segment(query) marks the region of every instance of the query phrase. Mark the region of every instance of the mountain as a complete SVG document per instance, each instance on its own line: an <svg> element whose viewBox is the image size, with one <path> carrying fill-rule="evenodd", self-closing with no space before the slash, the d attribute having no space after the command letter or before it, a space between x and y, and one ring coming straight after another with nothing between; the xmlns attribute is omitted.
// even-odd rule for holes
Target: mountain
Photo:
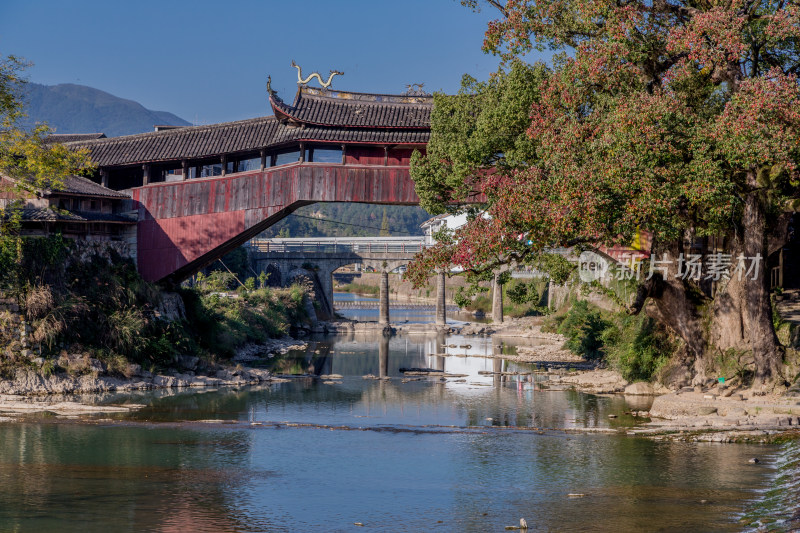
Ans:
<svg viewBox="0 0 800 533"><path fill-rule="evenodd" d="M100 90L85 86L73 84L62 84L50 86L33 83L26 83L25 88L26 111L28 116L22 125L31 126L38 122L47 122L58 134L103 132L109 137L153 131L153 125L189 126L190 123L169 112L148 110L137 102L120 98Z"/></svg>
<svg viewBox="0 0 800 533"><path fill-rule="evenodd" d="M424 235L419 225L432 216L418 206L388 206L369 204L347 203L319 203L301 208L292 214L268 228L259 236L263 238L284 237L376 237L380 235L384 212L386 215L390 236Z"/></svg>

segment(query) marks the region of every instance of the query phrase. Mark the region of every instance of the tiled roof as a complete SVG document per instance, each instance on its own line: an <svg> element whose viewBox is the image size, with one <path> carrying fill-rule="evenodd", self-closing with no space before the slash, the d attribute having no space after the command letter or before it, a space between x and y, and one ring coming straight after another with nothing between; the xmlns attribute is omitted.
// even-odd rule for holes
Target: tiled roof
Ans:
<svg viewBox="0 0 800 533"><path fill-rule="evenodd" d="M44 140L45 143L63 143L93 140L107 137L104 133L86 133L84 134L49 134Z"/></svg>
<svg viewBox="0 0 800 533"><path fill-rule="evenodd" d="M103 222L126 223L136 223L136 218L124 215L104 213L60 210L45 207L41 208L23 208L21 214L22 221L35 222L53 222L57 221L72 222Z"/></svg>
<svg viewBox="0 0 800 533"><path fill-rule="evenodd" d="M87 148L94 163L102 167L164 161L179 161L183 159L199 158L227 153L243 152L278 146L294 141L349 142L371 144L423 144L428 142L430 133L428 129L351 129L340 127L309 126L301 127L283 124L273 116L269 116L239 121L203 126L184 127L178 129L73 143L69 146Z"/></svg>
<svg viewBox="0 0 800 533"><path fill-rule="evenodd" d="M337 92L300 87L291 107L274 94L270 96L270 102L277 116L307 124L354 128L430 129L430 115L434 100L429 96L403 96Z"/></svg>
<svg viewBox="0 0 800 533"><path fill-rule="evenodd" d="M74 195L96 196L114 198L129 198L124 194L105 187L92 181L89 179L81 176L71 175L64 180L63 187L54 191L50 191L50 194L64 193Z"/></svg>
<svg viewBox="0 0 800 533"><path fill-rule="evenodd" d="M62 185L55 189L37 189L41 195L45 196L62 195L71 195L112 198L130 198L126 194L107 188L85 177L74 175L70 175L64 178ZM6 179L13 182L15 180L4 175L0 174L0 179Z"/></svg>

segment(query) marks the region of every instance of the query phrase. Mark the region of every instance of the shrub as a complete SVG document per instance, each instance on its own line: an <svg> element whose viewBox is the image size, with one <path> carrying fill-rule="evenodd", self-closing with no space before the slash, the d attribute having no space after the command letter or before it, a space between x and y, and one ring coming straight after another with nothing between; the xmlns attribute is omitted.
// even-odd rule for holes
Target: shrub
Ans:
<svg viewBox="0 0 800 533"><path fill-rule="evenodd" d="M675 348L675 344L668 333L651 318L645 315L631 316L624 313L617 313L616 322L603 333L602 340L607 347L607 354L609 363L622 374L627 381L648 380L660 370L669 360Z"/></svg>
<svg viewBox="0 0 800 533"><path fill-rule="evenodd" d="M558 332L567 338L565 347L577 354L589 359L598 359L604 356L602 336L603 332L610 324L603 318L598 310L591 308L586 300L580 300L575 302L558 327Z"/></svg>

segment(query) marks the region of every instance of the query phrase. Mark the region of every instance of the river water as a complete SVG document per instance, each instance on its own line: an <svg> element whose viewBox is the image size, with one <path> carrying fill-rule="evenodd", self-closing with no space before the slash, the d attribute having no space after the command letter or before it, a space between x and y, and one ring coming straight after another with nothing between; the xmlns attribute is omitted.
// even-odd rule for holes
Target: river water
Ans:
<svg viewBox="0 0 800 533"><path fill-rule="evenodd" d="M290 353L271 364L278 372L342 375L327 382L308 378L275 385L210 391L163 391L96 398L97 402L137 402L147 406L133 414L101 415L71 420L40 415L0 426L0 531L501 531L525 518L532 531L741 531L760 516L757 509L786 512L786 503L765 504L786 453L779 447L661 442L596 431L629 426L637 421L625 412L648 407L617 397L551 390L532 376L484 374L491 371L530 372L529 366L484 356L514 349L482 338L340 336L312 339L306 351ZM463 378L404 380L400 368L438 368ZM457 346L446 350L469 357L436 357L444 344ZM402 310L393 309L394 319L404 320ZM752 456L762 459L758 464L747 463ZM389 379L364 379L365 374Z"/></svg>

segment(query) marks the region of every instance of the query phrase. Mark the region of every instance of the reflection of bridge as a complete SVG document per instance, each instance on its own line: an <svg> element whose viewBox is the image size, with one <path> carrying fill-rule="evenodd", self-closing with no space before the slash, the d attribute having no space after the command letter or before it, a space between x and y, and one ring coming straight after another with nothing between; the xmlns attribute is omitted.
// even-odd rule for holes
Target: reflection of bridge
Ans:
<svg viewBox="0 0 800 533"><path fill-rule="evenodd" d="M339 268L352 264L360 264L381 272L379 307L379 322L389 324L389 291L388 272L413 260L416 254L425 248L424 237L413 237L321 238L272 239L258 239L250 241L247 246L249 255L258 272L268 272L272 280L284 284L291 281L298 269L313 271L322 290L321 298L317 299L323 315L333 316L333 272ZM436 278L441 287L437 292L437 323L444 323L446 310L443 272Z"/></svg>

